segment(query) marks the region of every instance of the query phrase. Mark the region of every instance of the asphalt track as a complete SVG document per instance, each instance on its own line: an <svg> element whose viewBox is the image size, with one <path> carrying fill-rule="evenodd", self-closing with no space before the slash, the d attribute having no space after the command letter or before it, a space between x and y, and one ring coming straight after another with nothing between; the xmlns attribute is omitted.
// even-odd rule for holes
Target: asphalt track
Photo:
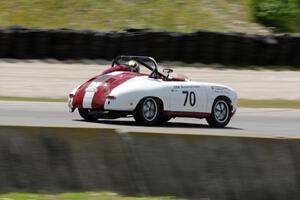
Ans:
<svg viewBox="0 0 300 200"><path fill-rule="evenodd" d="M17 125L40 126L56 126L79 127L110 128L115 128L121 131L126 131L130 130L148 132L153 131L157 132L195 134L204 134L240 136L269 137L300 137L300 109L265 109L243 108L239 108L236 114L230 123L227 128L218 129L209 127L204 119L179 118L173 119L170 122L163 126L149 127L136 125L132 118L124 118L113 120L99 120L96 122L87 122L81 119L77 112L71 113L68 112L67 103L28 102L22 102L0 101L0 125Z"/></svg>

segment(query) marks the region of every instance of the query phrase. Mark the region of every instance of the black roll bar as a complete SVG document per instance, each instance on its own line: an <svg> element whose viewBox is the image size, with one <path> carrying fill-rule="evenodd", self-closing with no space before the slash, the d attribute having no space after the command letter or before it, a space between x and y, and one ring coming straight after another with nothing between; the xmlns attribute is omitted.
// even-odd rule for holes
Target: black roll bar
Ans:
<svg viewBox="0 0 300 200"><path fill-rule="evenodd" d="M119 60L120 61L122 60L127 61L134 60L143 65L151 71L152 71L152 74L155 73L165 78L167 77L158 71L158 67L157 63L154 58L147 56L138 56L124 55L120 55L114 59L112 63L112 67L116 64L120 64ZM148 64L144 62L150 62L154 64L154 68Z"/></svg>

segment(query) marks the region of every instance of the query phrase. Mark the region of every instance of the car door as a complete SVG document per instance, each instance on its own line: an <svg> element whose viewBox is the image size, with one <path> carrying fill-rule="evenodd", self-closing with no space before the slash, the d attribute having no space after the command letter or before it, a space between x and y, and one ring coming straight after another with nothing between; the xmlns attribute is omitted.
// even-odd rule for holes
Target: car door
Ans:
<svg viewBox="0 0 300 200"><path fill-rule="evenodd" d="M176 82L178 83L174 83L173 87L172 87L170 96L171 102L171 111L190 112L206 112L207 98L205 86L201 86L200 84L191 82L184 82L180 83Z"/></svg>

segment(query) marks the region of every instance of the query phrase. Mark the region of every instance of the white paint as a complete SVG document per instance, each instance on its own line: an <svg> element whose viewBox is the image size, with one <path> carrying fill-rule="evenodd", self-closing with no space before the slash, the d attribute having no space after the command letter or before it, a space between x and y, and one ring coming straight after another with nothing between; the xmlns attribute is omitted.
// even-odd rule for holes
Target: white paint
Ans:
<svg viewBox="0 0 300 200"><path fill-rule="evenodd" d="M232 102L234 112L237 106L237 94L232 88L222 85L212 83L194 82L164 81L160 79L154 79L147 76L139 76L131 79L116 87L109 95L117 97L115 100L111 100L109 105L107 99L105 103L104 108L108 110L133 111L142 98L150 96L160 98L163 102L164 110L171 111L194 112L205 112L210 113L211 111L212 105L215 98L222 95L228 97ZM189 99L187 99L186 106L184 106L184 103L186 95L182 91L194 92L196 97L196 101L194 106L190 105Z"/></svg>

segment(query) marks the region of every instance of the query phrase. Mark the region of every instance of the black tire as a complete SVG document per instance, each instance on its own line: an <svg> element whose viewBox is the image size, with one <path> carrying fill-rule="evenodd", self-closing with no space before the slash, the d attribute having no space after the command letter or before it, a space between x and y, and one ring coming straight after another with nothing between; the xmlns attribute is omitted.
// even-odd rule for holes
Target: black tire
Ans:
<svg viewBox="0 0 300 200"><path fill-rule="evenodd" d="M169 117L162 115L160 120L160 124L164 124L168 122L168 121L172 119L172 117Z"/></svg>
<svg viewBox="0 0 300 200"><path fill-rule="evenodd" d="M89 109L79 108L78 111L81 117L86 120L89 121L96 121L98 118L96 116L92 115L89 113L90 111Z"/></svg>
<svg viewBox="0 0 300 200"><path fill-rule="evenodd" d="M210 126L214 127L221 128L225 127L229 122L231 119L232 113L231 115L232 109L232 107L230 102L227 98L223 97L218 97L214 102L212 107L211 114L206 120Z"/></svg>
<svg viewBox="0 0 300 200"><path fill-rule="evenodd" d="M162 113L162 106L160 102L156 99L152 97L147 97L143 99L139 102L139 103L134 114L134 118L137 123L140 124L144 125L148 125L150 126L159 124L161 119Z"/></svg>

